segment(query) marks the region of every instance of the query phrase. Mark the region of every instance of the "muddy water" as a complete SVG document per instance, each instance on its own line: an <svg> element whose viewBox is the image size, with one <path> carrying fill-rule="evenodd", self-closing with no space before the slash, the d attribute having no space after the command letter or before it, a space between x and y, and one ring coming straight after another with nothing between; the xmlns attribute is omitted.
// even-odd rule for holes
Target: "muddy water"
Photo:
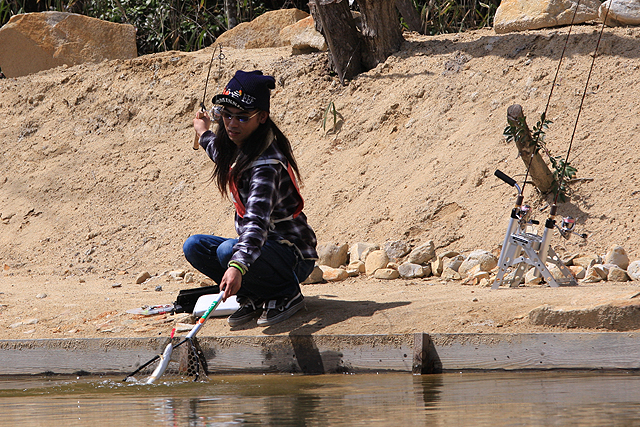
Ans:
<svg viewBox="0 0 640 427"><path fill-rule="evenodd" d="M121 382L121 378L54 377L0 378L0 425L19 426L155 426L452 426L631 426L640 425L640 373L560 372L502 373L464 373L421 376L406 374L293 376L289 375L213 376L205 383L175 383L147 386Z"/></svg>

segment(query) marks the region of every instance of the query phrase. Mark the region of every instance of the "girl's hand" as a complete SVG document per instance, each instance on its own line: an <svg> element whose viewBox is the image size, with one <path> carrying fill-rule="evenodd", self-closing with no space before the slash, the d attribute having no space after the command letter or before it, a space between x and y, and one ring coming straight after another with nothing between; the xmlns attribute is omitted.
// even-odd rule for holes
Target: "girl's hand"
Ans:
<svg viewBox="0 0 640 427"><path fill-rule="evenodd" d="M233 267L229 267L224 274L220 284L220 288L224 291L222 302L226 301L230 296L237 294L241 287L242 281L242 274L237 268Z"/></svg>
<svg viewBox="0 0 640 427"><path fill-rule="evenodd" d="M194 117L193 121L194 128L199 138L204 132L210 129L212 121L207 112L197 111L195 119Z"/></svg>

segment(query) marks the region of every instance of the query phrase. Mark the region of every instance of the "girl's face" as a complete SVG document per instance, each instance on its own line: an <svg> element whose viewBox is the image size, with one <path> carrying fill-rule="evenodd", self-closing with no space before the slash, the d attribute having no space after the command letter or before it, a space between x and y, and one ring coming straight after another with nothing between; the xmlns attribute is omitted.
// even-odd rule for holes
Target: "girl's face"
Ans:
<svg viewBox="0 0 640 427"><path fill-rule="evenodd" d="M261 124L265 123L268 117L269 113L261 110L246 111L241 109L230 106L226 106L222 109L221 113L224 125L227 133L229 137L239 148L247 139L259 126Z"/></svg>

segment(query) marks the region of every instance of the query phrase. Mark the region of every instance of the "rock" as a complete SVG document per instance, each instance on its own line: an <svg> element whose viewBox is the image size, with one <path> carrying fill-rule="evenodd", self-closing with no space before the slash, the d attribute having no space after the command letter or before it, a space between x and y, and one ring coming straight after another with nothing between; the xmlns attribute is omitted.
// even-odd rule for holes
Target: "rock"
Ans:
<svg viewBox="0 0 640 427"><path fill-rule="evenodd" d="M320 267L323 273L323 280L328 282L341 281L347 279L349 276L346 270L341 268L335 268L327 266L321 265Z"/></svg>
<svg viewBox="0 0 640 427"><path fill-rule="evenodd" d="M424 277L430 276L432 274L431 269L431 264L429 263L425 265L424 264L423 269Z"/></svg>
<svg viewBox="0 0 640 427"><path fill-rule="evenodd" d="M406 242L401 240L393 241L384 243L384 248L390 260L394 262L398 261L410 252L410 248Z"/></svg>
<svg viewBox="0 0 640 427"><path fill-rule="evenodd" d="M347 271L354 270L358 272L358 274L363 273L365 273L365 264L363 261L359 260L353 260L355 261L351 261L347 267Z"/></svg>
<svg viewBox="0 0 640 427"><path fill-rule="evenodd" d="M303 284L312 284L319 283L323 282L323 270L317 265L315 265L314 269L311 273L302 283Z"/></svg>
<svg viewBox="0 0 640 427"><path fill-rule="evenodd" d="M280 34L284 28L297 22L309 16L309 14L299 9L292 8L270 11L259 16L250 22L244 22L229 30L220 35L216 40L215 44L220 44L224 46L239 49L265 48L272 47L280 47L290 45L290 39L281 39Z"/></svg>
<svg viewBox="0 0 640 427"><path fill-rule="evenodd" d="M388 280L396 279L400 276L398 271L394 269L388 268L381 268L376 270L373 277L377 279L381 279Z"/></svg>
<svg viewBox="0 0 640 427"><path fill-rule="evenodd" d="M199 284L200 287L205 287L212 286L216 284L214 280L210 278L206 277L201 280Z"/></svg>
<svg viewBox="0 0 640 427"><path fill-rule="evenodd" d="M443 271L448 268L457 272L458 272L460 267L464 261L465 260L464 256L460 255L456 255L455 257L451 258L443 258ZM459 275L462 276L462 274Z"/></svg>
<svg viewBox="0 0 640 427"><path fill-rule="evenodd" d="M628 269L629 263L629 258L624 248L618 245L615 245L610 248L605 257L604 262L606 264L614 264L624 270Z"/></svg>
<svg viewBox="0 0 640 427"><path fill-rule="evenodd" d="M492 253L487 251L481 250L475 250L468 255L464 260L457 271L463 276L466 276L471 269L477 265L479 265L481 271L490 271L497 266L498 260Z"/></svg>
<svg viewBox="0 0 640 427"><path fill-rule="evenodd" d="M488 282L490 278L490 272L480 270L479 266L475 266L472 270L470 270L466 279L462 284L469 285L477 285L481 284L483 280Z"/></svg>
<svg viewBox="0 0 640 427"><path fill-rule="evenodd" d="M586 273L586 269L580 266L572 266L574 265L567 267L569 268L576 279L582 279L585 277Z"/></svg>
<svg viewBox="0 0 640 427"><path fill-rule="evenodd" d="M612 301L612 302L596 306L580 308L556 308L548 306L539 307L530 311L528 315L529 322L535 325L551 326L569 328L584 328L605 329L617 331L624 331L640 329L640 303L635 301Z"/></svg>
<svg viewBox="0 0 640 427"><path fill-rule="evenodd" d="M48 295L45 293L40 293L36 295L36 298L41 299L43 299L47 297Z"/></svg>
<svg viewBox="0 0 640 427"><path fill-rule="evenodd" d="M193 272L186 272L184 276L184 282L187 283L194 283L195 279L195 276Z"/></svg>
<svg viewBox="0 0 640 427"><path fill-rule="evenodd" d="M586 272L585 277L582 281L585 283L595 283L606 279L608 275L608 270L601 264L595 264L588 268Z"/></svg>
<svg viewBox="0 0 640 427"><path fill-rule="evenodd" d="M0 62L2 70L7 77L17 77L64 65L70 66L88 62L98 62L115 59L129 59L137 57L136 30L132 25L109 22L77 14L61 12L43 12L14 15L0 30Z"/></svg>
<svg viewBox="0 0 640 427"><path fill-rule="evenodd" d="M578 266L580 266L586 269L595 264L600 264L602 261L601 257L597 255L583 255L573 259L573 265Z"/></svg>
<svg viewBox="0 0 640 427"><path fill-rule="evenodd" d="M182 323L176 323L175 326L175 332L177 332L178 333L191 331L193 328L194 327L190 324Z"/></svg>
<svg viewBox="0 0 640 427"><path fill-rule="evenodd" d="M182 280L184 277L186 273L186 271L184 270L176 270L168 272L169 276L176 280Z"/></svg>
<svg viewBox="0 0 640 427"><path fill-rule="evenodd" d="M640 261L634 261L629 264L629 265L627 269L627 273L632 280L640 280Z"/></svg>
<svg viewBox="0 0 640 427"><path fill-rule="evenodd" d="M318 264L336 268L347 265L348 259L348 244L342 244L326 243L318 245L317 249L318 257Z"/></svg>
<svg viewBox="0 0 640 427"><path fill-rule="evenodd" d="M607 281L616 282L626 282L630 280L629 276L625 270L615 265L609 269L609 271L607 277Z"/></svg>
<svg viewBox="0 0 640 427"><path fill-rule="evenodd" d="M606 14L606 25L611 26L615 26L640 25L640 1L636 0L607 0L600 5L599 12L599 19L601 23L605 19Z"/></svg>
<svg viewBox="0 0 640 427"><path fill-rule="evenodd" d="M368 276L374 274L377 269L386 268L389 261L386 251L382 250L376 250L369 253L365 261L365 272Z"/></svg>
<svg viewBox="0 0 640 427"><path fill-rule="evenodd" d="M512 0L502 0L494 16L494 29L496 33L501 34L512 32L568 25L572 23L577 24L598 19L598 10L601 3L597 0L581 0L574 20L574 13L577 2L576 0L538 0L534 1Z"/></svg>
<svg viewBox="0 0 640 427"><path fill-rule="evenodd" d="M557 280L564 278L564 274L556 264L551 263L547 263L546 265L552 277Z"/></svg>
<svg viewBox="0 0 640 427"><path fill-rule="evenodd" d="M142 272L136 277L135 282L137 284L141 284L143 283L151 277L150 273L146 271Z"/></svg>
<svg viewBox="0 0 640 427"><path fill-rule="evenodd" d="M448 267L445 267L441 275L441 278L445 280L461 280L461 275L456 271Z"/></svg>
<svg viewBox="0 0 640 427"><path fill-rule="evenodd" d="M312 16L308 16L305 18L301 19L297 22L284 28L280 32L280 36L281 40L288 40L292 47L292 54L306 54L317 51L327 51L327 46L323 35L315 29L315 23Z"/></svg>
<svg viewBox="0 0 640 427"><path fill-rule="evenodd" d="M524 277L524 280L525 284L536 285L541 283L543 279L541 275L536 274L538 269L534 268L530 268L526 273Z"/></svg>
<svg viewBox="0 0 640 427"><path fill-rule="evenodd" d="M445 258L453 258L459 255L459 253L454 251L447 251L437 256L437 258L431 262L431 268L433 276L441 276L444 267Z"/></svg>
<svg viewBox="0 0 640 427"><path fill-rule="evenodd" d="M379 245L372 244L368 243L360 243L353 244L349 250L350 258L351 262L355 260L365 261L368 254L373 251L380 249Z"/></svg>
<svg viewBox="0 0 640 427"><path fill-rule="evenodd" d="M398 272L401 278L410 279L424 277L424 269L422 265L406 262L401 264L398 268Z"/></svg>
<svg viewBox="0 0 640 427"><path fill-rule="evenodd" d="M419 246L412 250L409 254L407 261L414 264L424 264L429 262L436 257L435 248L433 241L429 241Z"/></svg>

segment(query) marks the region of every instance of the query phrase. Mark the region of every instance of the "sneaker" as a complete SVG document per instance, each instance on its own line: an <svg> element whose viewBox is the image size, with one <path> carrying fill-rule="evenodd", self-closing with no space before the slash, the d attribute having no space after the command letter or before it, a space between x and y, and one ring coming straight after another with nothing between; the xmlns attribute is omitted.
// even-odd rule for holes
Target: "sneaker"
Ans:
<svg viewBox="0 0 640 427"><path fill-rule="evenodd" d="M250 321L256 317L260 316L263 312L263 300L253 300L247 297L237 297L237 301L240 306L238 310L229 316L227 320L230 326L232 327L241 325Z"/></svg>
<svg viewBox="0 0 640 427"><path fill-rule="evenodd" d="M261 326L268 325L272 325L287 319L300 310L303 306L304 296L299 292L294 298L280 298L276 300L270 300L265 304L264 311L256 323Z"/></svg>

